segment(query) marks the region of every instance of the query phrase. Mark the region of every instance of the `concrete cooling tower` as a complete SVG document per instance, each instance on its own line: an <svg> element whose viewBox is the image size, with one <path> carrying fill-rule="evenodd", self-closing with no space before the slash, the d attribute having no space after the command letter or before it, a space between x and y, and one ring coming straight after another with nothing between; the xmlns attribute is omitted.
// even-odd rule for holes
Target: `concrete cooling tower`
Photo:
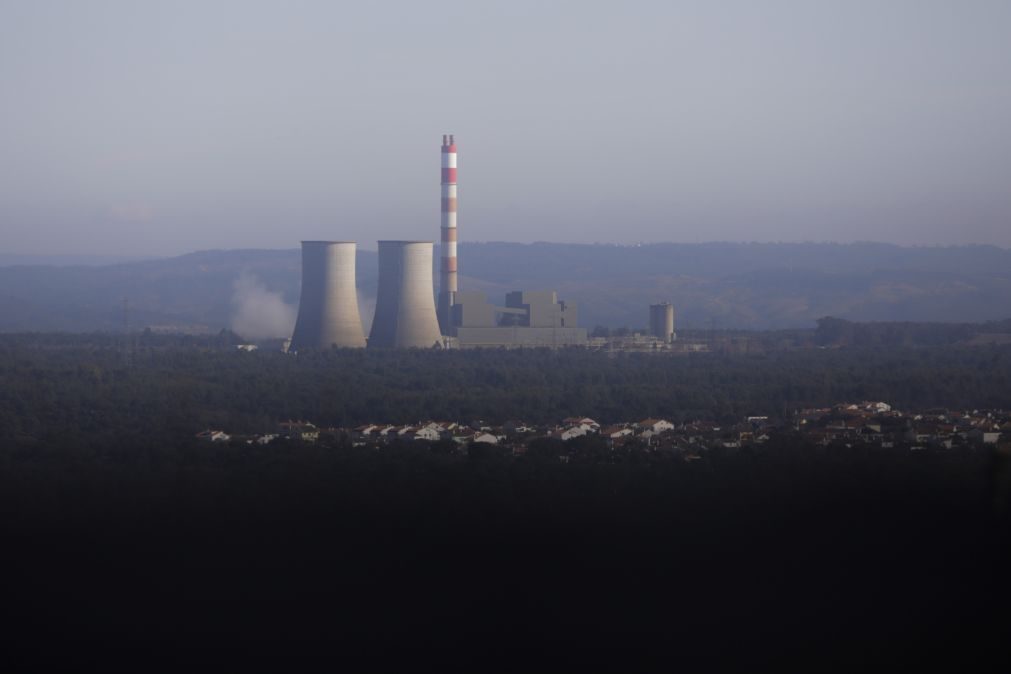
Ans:
<svg viewBox="0 0 1011 674"><path fill-rule="evenodd" d="M290 346L292 350L308 348L351 347L362 347L366 345L357 301L355 264L356 260L356 242L302 241L302 281L298 315Z"/></svg>
<svg viewBox="0 0 1011 674"><path fill-rule="evenodd" d="M437 318L433 290L433 242L407 241L379 241L379 274L376 310L368 343L370 347L417 348L429 348L443 343Z"/></svg>

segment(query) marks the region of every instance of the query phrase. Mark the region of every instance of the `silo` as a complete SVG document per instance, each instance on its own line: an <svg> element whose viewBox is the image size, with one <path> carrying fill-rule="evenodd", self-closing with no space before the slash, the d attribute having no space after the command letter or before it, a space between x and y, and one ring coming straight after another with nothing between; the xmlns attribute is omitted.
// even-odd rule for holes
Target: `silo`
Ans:
<svg viewBox="0 0 1011 674"><path fill-rule="evenodd" d="M433 283L433 242L411 241L379 241L379 275L376 310L368 342L370 347L408 348L412 347L427 348L441 344L442 340L435 307Z"/></svg>
<svg viewBox="0 0 1011 674"><path fill-rule="evenodd" d="M290 346L292 350L307 348L350 347L365 347L365 340L357 301L355 267L356 255L356 242L302 241L302 281L298 315Z"/></svg>
<svg viewBox="0 0 1011 674"><path fill-rule="evenodd" d="M674 335L674 306L668 302L663 303L650 305L650 334L666 343L673 343Z"/></svg>

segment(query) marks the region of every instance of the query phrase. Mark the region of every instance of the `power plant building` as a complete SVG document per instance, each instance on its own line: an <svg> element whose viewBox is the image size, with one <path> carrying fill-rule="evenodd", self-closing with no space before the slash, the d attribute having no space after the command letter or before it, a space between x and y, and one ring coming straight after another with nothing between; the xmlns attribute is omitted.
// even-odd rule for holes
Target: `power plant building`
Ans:
<svg viewBox="0 0 1011 674"><path fill-rule="evenodd" d="M515 291L507 294L504 307L489 304L485 294L476 292L458 292L452 311L452 324L458 346L462 348L487 347L544 347L583 346L587 345L587 330L577 327L577 309L575 304L558 301L555 291Z"/></svg>
<svg viewBox="0 0 1011 674"><path fill-rule="evenodd" d="M360 348L366 346L358 305L356 289L356 242L303 241L301 253L302 259L302 279L298 314L290 346L291 350L310 348L328 348L332 346Z"/></svg>
<svg viewBox="0 0 1011 674"><path fill-rule="evenodd" d="M408 348L427 348L444 345L438 322L433 291L433 242L411 241L378 241L379 274L376 309L368 342L369 347Z"/></svg>
<svg viewBox="0 0 1011 674"><path fill-rule="evenodd" d="M650 335L668 344L672 343L675 339L674 322L674 306L668 302L661 303L650 305L649 324Z"/></svg>
<svg viewBox="0 0 1011 674"><path fill-rule="evenodd" d="M433 241L379 241L379 275L375 314L367 343L369 347L402 348L462 347L554 347L587 345L587 330L578 327L576 305L558 300L555 291L517 291L506 294L504 306L491 305L483 293L459 292L457 257L457 150L454 135L444 134L441 149L441 238L440 283L437 305L433 285ZM298 315L290 349L366 346L359 313L355 280L355 242L302 241L302 288Z"/></svg>

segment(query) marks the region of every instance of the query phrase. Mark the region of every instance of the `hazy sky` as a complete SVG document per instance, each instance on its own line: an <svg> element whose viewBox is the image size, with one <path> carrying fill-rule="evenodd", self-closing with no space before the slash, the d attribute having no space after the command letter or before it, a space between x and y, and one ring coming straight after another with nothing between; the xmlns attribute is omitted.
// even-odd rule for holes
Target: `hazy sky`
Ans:
<svg viewBox="0 0 1011 674"><path fill-rule="evenodd" d="M1011 246L1011 5L1007 0L819 0L604 2L417 2L0 0L0 253L108 253L162 255L207 248L296 247L300 239L349 239L373 248L378 238L439 238L438 149L442 133L454 132L460 145L460 240L611 242L745 240L872 240L922 244L983 243Z"/></svg>

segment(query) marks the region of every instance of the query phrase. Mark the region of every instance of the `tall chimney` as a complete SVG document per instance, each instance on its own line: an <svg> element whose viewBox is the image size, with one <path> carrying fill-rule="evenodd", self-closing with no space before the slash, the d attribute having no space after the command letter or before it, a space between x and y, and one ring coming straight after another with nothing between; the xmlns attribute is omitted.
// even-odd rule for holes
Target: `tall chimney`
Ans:
<svg viewBox="0 0 1011 674"><path fill-rule="evenodd" d="M301 348L364 347L365 341L357 301L355 271L356 242L302 241L302 281L298 315L290 346L293 351Z"/></svg>
<svg viewBox="0 0 1011 674"><path fill-rule="evenodd" d="M442 341L433 296L432 264L434 243L417 241L379 241L379 275L376 310L368 342L369 347L416 348L428 348L441 345Z"/></svg>
<svg viewBox="0 0 1011 674"><path fill-rule="evenodd" d="M451 314L458 289L457 278L457 151L454 135L444 135L441 150L441 250L440 287L438 309L438 317L442 334L450 335L453 331L451 323Z"/></svg>

